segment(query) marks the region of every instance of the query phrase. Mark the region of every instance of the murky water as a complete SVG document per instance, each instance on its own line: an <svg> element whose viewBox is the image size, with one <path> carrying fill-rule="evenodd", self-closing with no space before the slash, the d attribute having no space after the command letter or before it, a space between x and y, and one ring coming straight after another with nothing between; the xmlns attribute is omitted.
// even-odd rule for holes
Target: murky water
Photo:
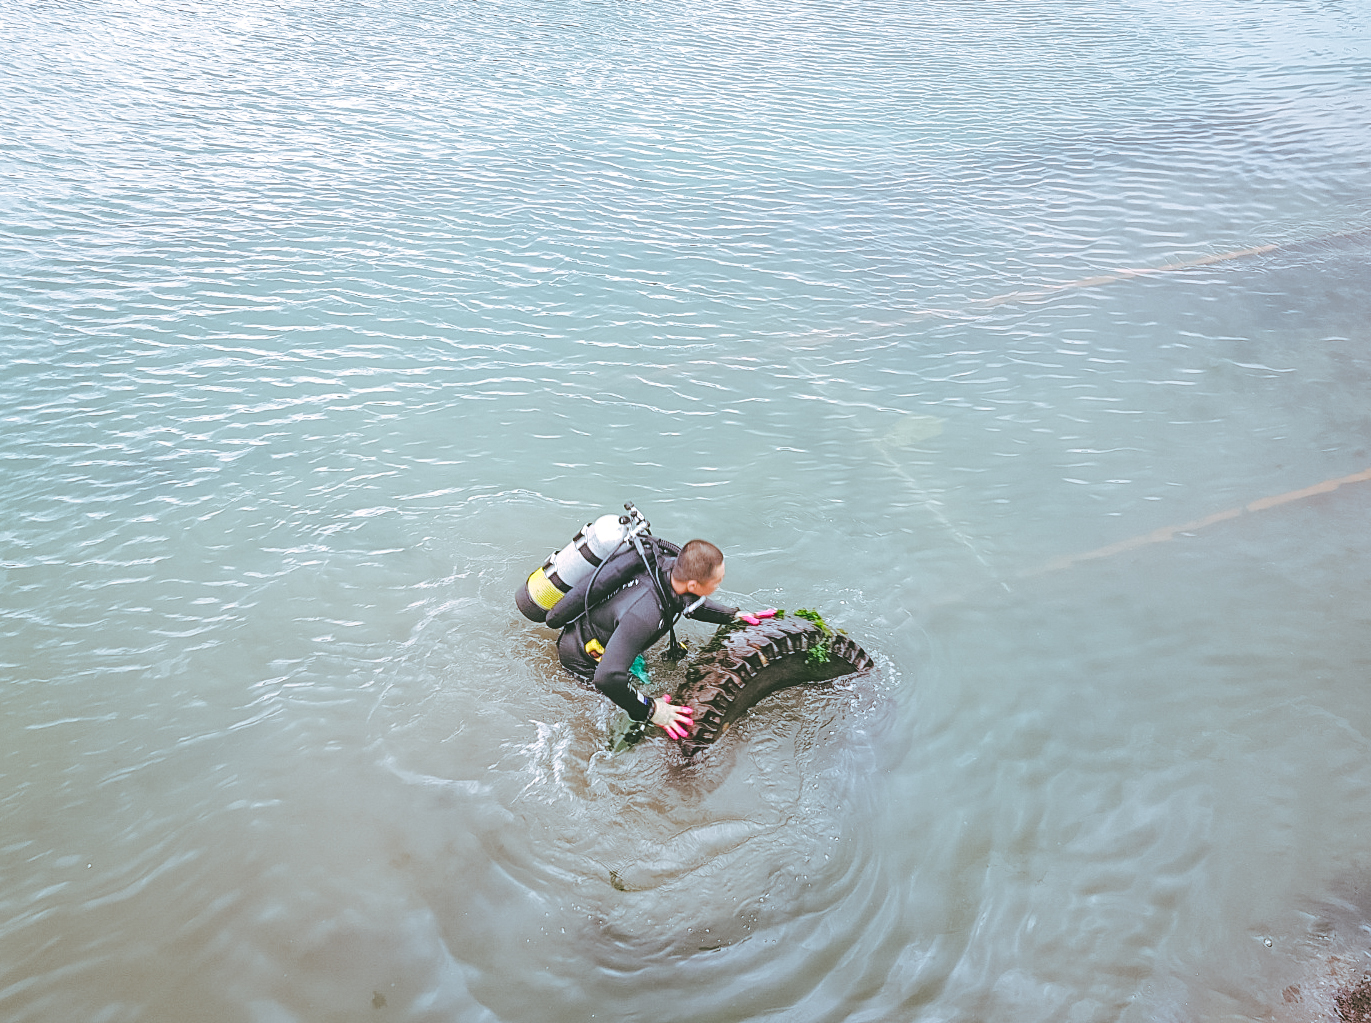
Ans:
<svg viewBox="0 0 1371 1023"><path fill-rule="evenodd" d="M0 307L6 354L0 392L0 1019L22 1021L1063 1021L1353 1019L1347 988L1369 970L1371 481L1263 503L1370 467L1371 14L1351 3L931 4L233 3L80 3L1 7ZM746 605L816 606L874 654L874 675L772 698L698 764L683 764L663 737L611 757L612 706L560 675L546 633L513 610L515 584L587 519L634 500L666 538L712 537L730 558L724 597Z"/></svg>

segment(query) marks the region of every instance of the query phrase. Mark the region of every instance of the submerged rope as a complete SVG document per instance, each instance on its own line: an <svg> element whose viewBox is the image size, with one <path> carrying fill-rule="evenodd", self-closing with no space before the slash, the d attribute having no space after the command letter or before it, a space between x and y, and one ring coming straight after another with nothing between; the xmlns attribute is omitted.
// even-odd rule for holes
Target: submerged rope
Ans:
<svg viewBox="0 0 1371 1023"><path fill-rule="evenodd" d="M1018 301L1049 297L1063 291L1098 286L1118 281L1194 268L1275 251L1282 246L1273 243L1224 253L1205 256L1152 268L1124 269L1108 274L1033 290L1011 292L971 303L972 306L992 306Z"/></svg>
<svg viewBox="0 0 1371 1023"><path fill-rule="evenodd" d="M1319 495L1330 493L1347 484L1371 481L1371 467L1360 472L1324 481L1313 486L1257 500L1240 507L1223 511L1189 523L1165 527L1113 544L1082 553L1057 558L1040 567L1020 573L1020 577L1025 578L1068 568L1082 562L1106 557L1142 547L1149 544L1168 541L1182 534L1190 534L1213 524Z"/></svg>
<svg viewBox="0 0 1371 1023"><path fill-rule="evenodd" d="M1324 481L1309 487L1256 500L1240 507L1216 513L1188 523L1160 528L1101 548L1057 558L1035 568L1020 571L1014 579L1030 579L1070 568L1085 562L1096 560L1172 539L1179 535L1190 535L1210 525L1332 492L1347 484L1371 481L1371 467L1360 472ZM923 610L961 603L986 590L987 582L981 582L923 604ZM1000 579L998 584L1008 590L1009 586Z"/></svg>
<svg viewBox="0 0 1371 1023"><path fill-rule="evenodd" d="M950 317L963 316L985 309L1009 303L1048 298L1063 292L1100 286L1121 281L1186 270L1274 252L1296 250L1348 240L1362 240L1371 233L1366 227L1355 227L1349 230L1340 231L1300 241L1264 244L1226 252L1195 257L1155 267L1141 268L1127 268L1108 273L1059 284L1010 292L984 299L972 300L962 309L936 309L930 308L911 310L917 314Z"/></svg>

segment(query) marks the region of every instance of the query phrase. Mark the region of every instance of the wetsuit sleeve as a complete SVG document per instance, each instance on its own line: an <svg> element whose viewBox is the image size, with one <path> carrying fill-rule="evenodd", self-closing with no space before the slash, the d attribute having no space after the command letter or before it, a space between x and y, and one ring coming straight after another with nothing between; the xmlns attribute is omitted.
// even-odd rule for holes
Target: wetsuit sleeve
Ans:
<svg viewBox="0 0 1371 1023"><path fill-rule="evenodd" d="M697 608L686 615L687 617L715 624L726 624L732 621L739 609L735 607L729 607L708 599Z"/></svg>
<svg viewBox="0 0 1371 1023"><path fill-rule="evenodd" d="M637 656L647 650L660 628L660 617L652 600L638 600L620 620L608 643L596 669L593 681L598 690L627 712L634 721L646 721L653 711L653 701L641 695L630 683L630 667Z"/></svg>

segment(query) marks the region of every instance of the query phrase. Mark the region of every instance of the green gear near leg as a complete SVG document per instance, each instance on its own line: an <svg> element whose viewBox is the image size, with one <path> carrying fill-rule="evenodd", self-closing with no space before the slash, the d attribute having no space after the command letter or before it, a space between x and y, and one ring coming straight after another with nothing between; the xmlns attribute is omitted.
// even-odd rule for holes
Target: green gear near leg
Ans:
<svg viewBox="0 0 1371 1023"><path fill-rule="evenodd" d="M629 670L639 681L645 685L651 685L651 680L643 657L641 654L636 657Z"/></svg>
<svg viewBox="0 0 1371 1023"><path fill-rule="evenodd" d="M643 739L649 727L649 722L635 722L623 713L611 732L609 739L608 746L612 753L619 753L631 748ZM651 680L643 656L638 655L628 671L644 686L651 686Z"/></svg>

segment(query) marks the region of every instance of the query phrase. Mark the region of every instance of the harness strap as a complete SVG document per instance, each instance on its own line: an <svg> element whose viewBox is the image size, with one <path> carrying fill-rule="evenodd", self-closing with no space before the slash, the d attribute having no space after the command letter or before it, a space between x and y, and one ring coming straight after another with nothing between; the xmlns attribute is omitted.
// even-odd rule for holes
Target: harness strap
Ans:
<svg viewBox="0 0 1371 1023"><path fill-rule="evenodd" d="M632 535L631 540L644 562L659 599L662 610L665 612L672 605L662 587L659 570L654 559L650 558L637 535ZM678 612L671 618L668 628L670 638L668 647L663 656L665 660L674 662L683 658L686 653L685 647L677 639L674 628L682 612Z"/></svg>

